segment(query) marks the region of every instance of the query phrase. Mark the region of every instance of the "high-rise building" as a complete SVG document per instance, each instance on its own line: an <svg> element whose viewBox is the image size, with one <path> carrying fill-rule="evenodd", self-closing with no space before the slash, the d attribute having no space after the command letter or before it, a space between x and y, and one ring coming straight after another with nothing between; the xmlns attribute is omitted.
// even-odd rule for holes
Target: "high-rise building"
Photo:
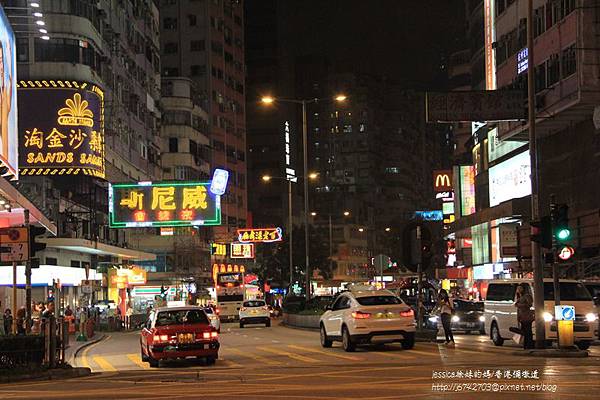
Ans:
<svg viewBox="0 0 600 400"><path fill-rule="evenodd" d="M244 37L244 17L242 1L230 0L210 0L204 1L186 0L172 1L164 0L160 2L161 56L162 77L169 83L171 78L188 77L194 84L197 102L208 115L208 146L199 151L209 158L204 149L210 149L210 168L226 168L230 173L228 190L222 198L222 227L214 228L214 240L227 243L234 239L236 227L246 226L247 220L245 82ZM196 156L197 161L202 162L204 156ZM171 165L174 170L185 165ZM164 137L165 142L172 139ZM173 144L176 138L173 134Z"/></svg>
<svg viewBox="0 0 600 400"><path fill-rule="evenodd" d="M153 254L137 251L128 230L109 229L107 182L156 179L161 177L158 102L160 93L159 28L158 9L153 1L112 2L87 0L36 2L9 0L4 2L9 19L15 23L17 50L20 118L19 123L20 169L19 189L57 225L57 237L45 238L47 248L38 254L41 264L65 268L63 276L79 277L79 282L63 282L65 286L74 285L63 292L67 304L75 305L81 294L77 289L88 270L92 280L99 268L106 271L108 266L154 258ZM48 287L34 288L34 298L44 299L48 298Z"/></svg>

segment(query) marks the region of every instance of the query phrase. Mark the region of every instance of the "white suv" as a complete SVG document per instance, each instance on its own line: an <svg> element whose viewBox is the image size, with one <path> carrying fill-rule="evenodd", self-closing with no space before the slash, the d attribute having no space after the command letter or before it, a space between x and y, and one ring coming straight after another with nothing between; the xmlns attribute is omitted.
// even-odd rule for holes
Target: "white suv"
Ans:
<svg viewBox="0 0 600 400"><path fill-rule="evenodd" d="M387 290L359 290L341 293L339 296L320 318L320 338L322 347L331 347L334 340L341 341L345 351L354 351L357 344L376 344L396 342L401 342L403 349L410 349L414 346L415 334L415 320L413 310L399 298Z"/></svg>
<svg viewBox="0 0 600 400"><path fill-rule="evenodd" d="M249 300L243 302L242 306L239 311L239 324L240 328L244 328L245 324L262 324L264 323L266 327L270 327L271 323L270 316L270 311L264 300Z"/></svg>

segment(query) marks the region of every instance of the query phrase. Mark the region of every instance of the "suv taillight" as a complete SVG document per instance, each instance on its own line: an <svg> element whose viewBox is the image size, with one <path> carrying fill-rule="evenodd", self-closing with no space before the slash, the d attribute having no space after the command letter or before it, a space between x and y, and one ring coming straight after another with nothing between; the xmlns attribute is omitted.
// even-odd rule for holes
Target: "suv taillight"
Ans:
<svg viewBox="0 0 600 400"><path fill-rule="evenodd" d="M412 309L405 311L401 311L400 314L401 317L414 317L414 311Z"/></svg>
<svg viewBox="0 0 600 400"><path fill-rule="evenodd" d="M354 311L356 312L352 312L352 317L355 319L367 319L371 317L371 315L372 314L359 311Z"/></svg>

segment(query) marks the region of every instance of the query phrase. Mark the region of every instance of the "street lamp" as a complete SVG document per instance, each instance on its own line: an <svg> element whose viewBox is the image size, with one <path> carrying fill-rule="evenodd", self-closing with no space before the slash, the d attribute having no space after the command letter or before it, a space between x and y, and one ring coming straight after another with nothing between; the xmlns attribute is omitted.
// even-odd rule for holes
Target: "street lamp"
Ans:
<svg viewBox="0 0 600 400"><path fill-rule="evenodd" d="M307 301L310 297L310 268L309 245L309 212L308 189L308 154L307 131L307 104L311 103L315 103L323 99L314 98L310 99L295 99L275 98L272 96L263 96L260 101L266 105L270 105L276 102L285 102L299 104L302 106L302 124L303 146L303 170L304 180L303 184L304 194L304 214L305 236L305 274L306 296ZM337 102L344 102L347 98L344 94L339 94L332 98Z"/></svg>

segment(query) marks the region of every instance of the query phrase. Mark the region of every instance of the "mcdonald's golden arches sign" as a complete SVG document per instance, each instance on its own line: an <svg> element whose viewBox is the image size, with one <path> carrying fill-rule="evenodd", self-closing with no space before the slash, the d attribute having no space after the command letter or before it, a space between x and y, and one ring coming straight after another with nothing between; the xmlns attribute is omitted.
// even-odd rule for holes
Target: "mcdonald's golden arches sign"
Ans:
<svg viewBox="0 0 600 400"><path fill-rule="evenodd" d="M434 188L435 192L443 192L452 190L452 170L436 170L433 172L433 176Z"/></svg>

